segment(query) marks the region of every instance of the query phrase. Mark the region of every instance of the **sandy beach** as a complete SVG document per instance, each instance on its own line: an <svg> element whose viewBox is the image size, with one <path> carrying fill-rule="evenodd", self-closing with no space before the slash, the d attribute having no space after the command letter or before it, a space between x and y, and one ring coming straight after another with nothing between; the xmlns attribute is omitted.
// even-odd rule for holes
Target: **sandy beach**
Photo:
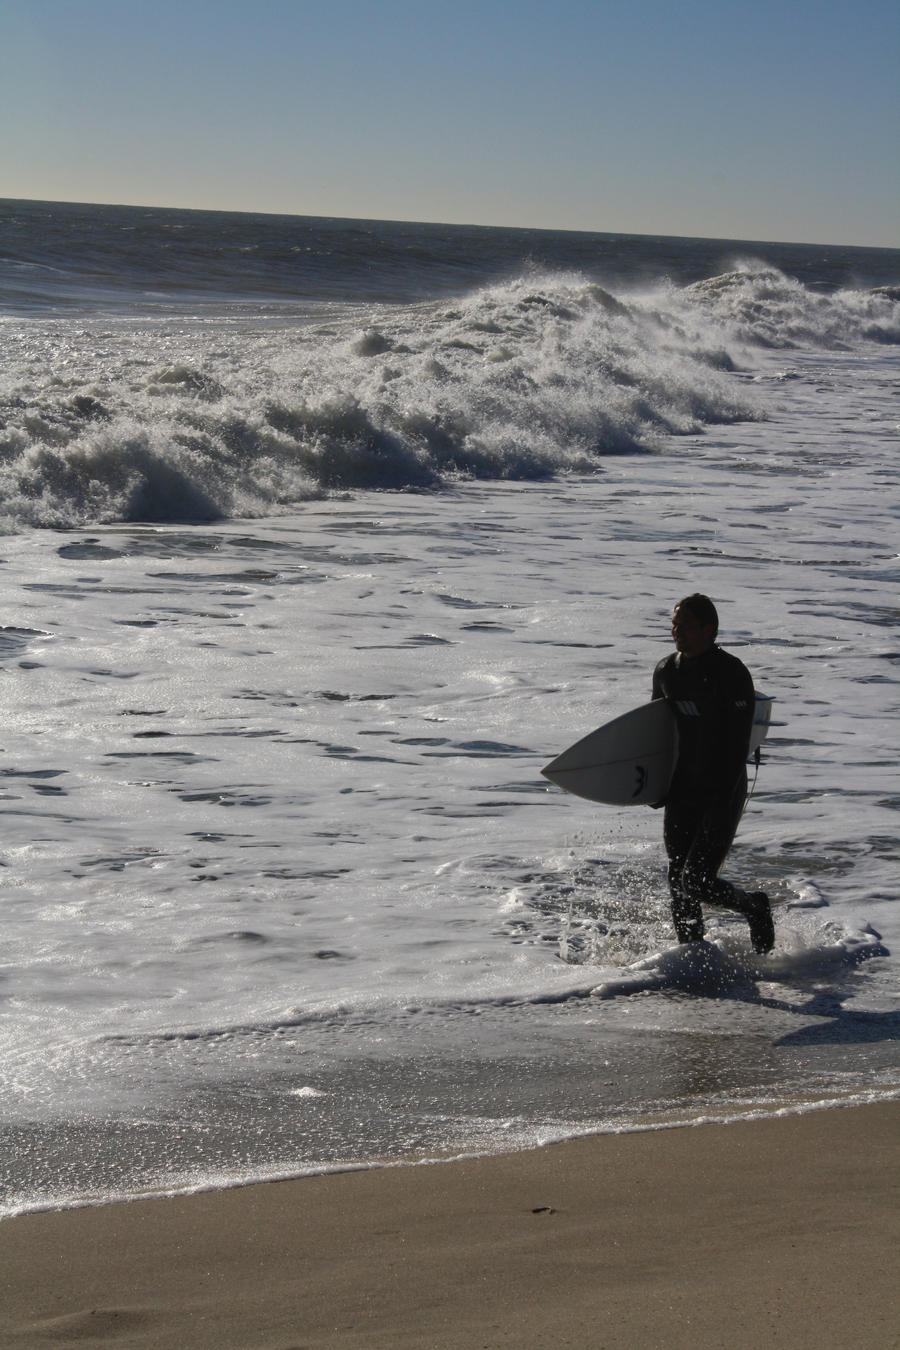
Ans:
<svg viewBox="0 0 900 1350"><path fill-rule="evenodd" d="M4 1347L97 1346L153 1347L157 1350L308 1350L313 1347L432 1347L436 1350L656 1347L741 1350L745 1347L887 1350L900 1344L896 1254L900 1247L896 1183L900 1106L891 1103L762 1120L614 1136L593 1136L529 1152L439 1164L350 1172L192 1195L17 1217L0 1225L0 1342Z"/></svg>

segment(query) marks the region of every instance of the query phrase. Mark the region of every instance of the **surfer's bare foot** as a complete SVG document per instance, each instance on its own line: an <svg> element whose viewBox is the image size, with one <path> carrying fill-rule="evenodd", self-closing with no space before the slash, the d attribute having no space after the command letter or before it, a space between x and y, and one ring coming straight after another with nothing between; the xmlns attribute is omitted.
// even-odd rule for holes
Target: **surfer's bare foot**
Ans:
<svg viewBox="0 0 900 1350"><path fill-rule="evenodd" d="M746 911L750 932L751 942L755 952L762 954L770 952L774 945L775 938L774 925L769 898L765 892L754 892L749 897L750 903Z"/></svg>

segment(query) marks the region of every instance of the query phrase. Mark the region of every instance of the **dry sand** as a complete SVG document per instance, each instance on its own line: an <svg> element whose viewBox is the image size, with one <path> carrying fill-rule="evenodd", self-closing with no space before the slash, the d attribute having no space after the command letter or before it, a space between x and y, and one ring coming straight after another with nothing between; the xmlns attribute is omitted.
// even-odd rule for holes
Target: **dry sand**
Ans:
<svg viewBox="0 0 900 1350"><path fill-rule="evenodd" d="M581 1350L744 1350L888 1350L899 1345L897 1147L900 1104L882 1104L759 1121L587 1138L530 1152L465 1161L337 1174L196 1195L23 1216L0 1223L0 1347L151 1347L156 1350L352 1347L356 1350L484 1350L577 1347Z"/></svg>

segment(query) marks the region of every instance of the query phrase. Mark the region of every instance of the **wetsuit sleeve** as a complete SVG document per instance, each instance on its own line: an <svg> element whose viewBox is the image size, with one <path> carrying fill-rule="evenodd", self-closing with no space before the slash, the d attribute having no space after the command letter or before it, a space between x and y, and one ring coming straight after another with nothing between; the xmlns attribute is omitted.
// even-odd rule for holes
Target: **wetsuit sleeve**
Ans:
<svg viewBox="0 0 900 1350"><path fill-rule="evenodd" d="M666 665L665 659L658 663L653 672L652 681L651 700L655 701L666 697L663 685L663 671ZM666 802L666 798L664 797L659 800L650 804L653 809L659 809L665 806Z"/></svg>
<svg viewBox="0 0 900 1350"><path fill-rule="evenodd" d="M745 770L754 717L755 701L755 691L749 671L737 661L723 690L721 731L722 737L717 771L714 775L716 790L729 793Z"/></svg>

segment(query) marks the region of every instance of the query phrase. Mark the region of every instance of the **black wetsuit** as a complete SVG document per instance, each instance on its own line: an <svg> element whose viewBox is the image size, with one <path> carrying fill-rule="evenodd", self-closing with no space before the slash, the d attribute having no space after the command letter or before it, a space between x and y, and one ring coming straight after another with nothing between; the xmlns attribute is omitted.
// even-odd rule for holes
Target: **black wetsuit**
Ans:
<svg viewBox="0 0 900 1350"><path fill-rule="evenodd" d="M654 671L652 697L667 699L675 714L678 733L678 750L675 770L665 803L664 840L669 862L668 876L674 922L679 942L695 941L704 936L701 903L716 904L751 916L756 898L720 879L717 874L733 842L747 793L746 761L754 715L755 694L751 676L741 661L715 645L698 657L689 659L676 652L659 663Z"/></svg>

